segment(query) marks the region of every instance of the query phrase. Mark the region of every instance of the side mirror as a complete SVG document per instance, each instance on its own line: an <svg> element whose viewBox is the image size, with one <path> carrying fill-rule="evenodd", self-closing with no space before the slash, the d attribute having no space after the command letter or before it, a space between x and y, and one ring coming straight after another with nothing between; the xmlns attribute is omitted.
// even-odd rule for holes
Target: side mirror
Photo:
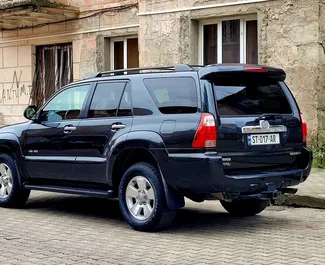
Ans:
<svg viewBox="0 0 325 265"><path fill-rule="evenodd" d="M36 106L32 105L30 106L29 106L25 109L24 113L24 117L29 120L34 120L36 118L37 108Z"/></svg>

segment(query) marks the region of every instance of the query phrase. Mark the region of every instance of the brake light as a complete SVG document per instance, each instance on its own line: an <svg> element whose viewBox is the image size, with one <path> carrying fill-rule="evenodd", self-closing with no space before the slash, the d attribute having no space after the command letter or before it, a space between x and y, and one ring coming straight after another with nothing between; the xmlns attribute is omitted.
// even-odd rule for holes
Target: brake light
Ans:
<svg viewBox="0 0 325 265"><path fill-rule="evenodd" d="M197 130L193 141L192 146L194 148L211 148L216 147L217 134L216 123L213 115L209 113L203 113Z"/></svg>
<svg viewBox="0 0 325 265"><path fill-rule="evenodd" d="M246 72L255 72L266 73L267 71L268 70L264 67L245 67L244 70Z"/></svg>
<svg viewBox="0 0 325 265"><path fill-rule="evenodd" d="M302 140L305 144L307 141L308 132L307 128L307 124L302 113L300 113L300 115L302 126Z"/></svg>

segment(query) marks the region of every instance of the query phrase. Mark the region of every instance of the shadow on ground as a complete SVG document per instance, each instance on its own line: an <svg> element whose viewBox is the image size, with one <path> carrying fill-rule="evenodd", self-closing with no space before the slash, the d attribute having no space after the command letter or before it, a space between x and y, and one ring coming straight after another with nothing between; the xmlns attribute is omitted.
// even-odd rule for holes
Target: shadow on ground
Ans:
<svg viewBox="0 0 325 265"><path fill-rule="evenodd" d="M267 210L267 214L263 213L253 217L239 218L231 216L218 206L219 202L215 201L216 208L212 210L210 202L210 208L202 207L202 204L194 204L188 207L178 210L177 215L173 224L170 228L161 233L180 233L185 229L187 233L192 231L197 233L198 230L206 231L218 230L218 232L226 232L230 230L242 230L246 228L250 230L254 228L258 230L270 229L275 226L287 226L291 220L281 218L276 212L283 210L283 208L271 208ZM119 207L118 199L104 199L76 196L62 195L50 196L36 196L31 198L28 202L25 207L28 211L47 212L47 214L67 214L76 220L88 217L98 219L104 222L118 224L125 225L125 222L122 216Z"/></svg>

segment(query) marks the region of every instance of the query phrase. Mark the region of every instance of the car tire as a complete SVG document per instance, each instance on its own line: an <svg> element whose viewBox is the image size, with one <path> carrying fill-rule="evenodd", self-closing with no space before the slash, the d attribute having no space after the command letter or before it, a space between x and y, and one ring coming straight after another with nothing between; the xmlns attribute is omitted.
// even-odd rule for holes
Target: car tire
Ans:
<svg viewBox="0 0 325 265"><path fill-rule="evenodd" d="M12 157L6 154L1 154L0 157L0 207L14 208L18 208L24 205L28 199L30 194L30 190L26 190L21 188L19 182L17 168L15 162Z"/></svg>
<svg viewBox="0 0 325 265"><path fill-rule="evenodd" d="M233 200L235 201L228 202L224 201L220 201L222 206L224 207L224 209L232 215L242 217L249 216L253 216L262 212L269 204L269 200Z"/></svg>
<svg viewBox="0 0 325 265"><path fill-rule="evenodd" d="M175 218L176 212L177 211L169 209L167 205L162 181L158 170L150 164L146 163L137 163L128 168L121 179L118 192L119 202L121 212L124 218L131 227L136 230L148 232L159 231L169 226Z"/></svg>

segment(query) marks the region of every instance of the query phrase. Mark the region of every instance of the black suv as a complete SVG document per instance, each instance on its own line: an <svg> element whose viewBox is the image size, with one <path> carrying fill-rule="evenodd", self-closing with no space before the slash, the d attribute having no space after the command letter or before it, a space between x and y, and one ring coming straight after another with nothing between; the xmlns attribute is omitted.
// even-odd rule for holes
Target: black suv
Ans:
<svg viewBox="0 0 325 265"><path fill-rule="evenodd" d="M178 65L170 67L140 68L97 73L86 79L66 86L50 98L40 109L30 105L23 114L30 122L0 128L0 205L4 207L19 207L27 201L31 190L40 190L109 198L118 197L121 211L127 222L136 230L147 231L159 230L171 223L177 209L184 206L184 196L199 203L209 199L220 200L224 208L233 215L248 216L260 213L280 194L295 191L287 187L301 183L309 176L312 162L312 152L306 147L307 127L295 99L284 81L286 76L283 70L269 67L236 64L200 66Z"/></svg>

